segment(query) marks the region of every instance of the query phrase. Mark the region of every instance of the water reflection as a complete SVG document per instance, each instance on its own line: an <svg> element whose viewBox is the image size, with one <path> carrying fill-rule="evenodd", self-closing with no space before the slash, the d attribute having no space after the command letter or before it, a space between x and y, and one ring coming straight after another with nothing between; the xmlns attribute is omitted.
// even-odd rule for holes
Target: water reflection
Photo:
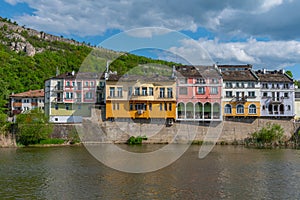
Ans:
<svg viewBox="0 0 300 200"><path fill-rule="evenodd" d="M25 148L19 149L0 149L0 193L1 199L120 199L294 199L300 196L300 181L299 177L300 167L300 154L298 150L278 149L269 150L247 149L242 147L222 146L216 146L212 152L204 159L197 159L199 146L191 146L189 150L178 160L171 165L158 171L144 174L137 174L123 173L109 168L101 164L88 153L84 147ZM151 146L140 147L148 150L152 148ZM126 145L121 148L131 148ZM138 147L134 147L136 152Z"/></svg>

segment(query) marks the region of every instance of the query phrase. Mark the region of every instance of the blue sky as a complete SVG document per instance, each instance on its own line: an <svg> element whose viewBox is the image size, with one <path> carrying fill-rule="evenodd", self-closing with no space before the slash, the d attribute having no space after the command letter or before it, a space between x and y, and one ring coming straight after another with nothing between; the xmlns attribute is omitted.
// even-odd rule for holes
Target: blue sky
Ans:
<svg viewBox="0 0 300 200"><path fill-rule="evenodd" d="M169 1L165 0L156 1L144 0L95 1L91 0L81 1L77 0L0 0L0 16L9 18L21 25L41 31L78 40L116 50L128 50L132 52L166 60L178 61L179 56L193 64L204 64L207 60L207 54L211 62L222 64L252 64L255 69L284 69L292 71L295 78L300 79L300 1L294 0L191 0L184 1L178 0Z"/></svg>

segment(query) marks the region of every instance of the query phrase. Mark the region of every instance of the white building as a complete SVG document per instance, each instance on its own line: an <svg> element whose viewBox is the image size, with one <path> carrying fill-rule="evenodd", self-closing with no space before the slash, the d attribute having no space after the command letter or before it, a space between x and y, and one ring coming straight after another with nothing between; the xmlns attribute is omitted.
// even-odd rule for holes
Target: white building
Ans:
<svg viewBox="0 0 300 200"><path fill-rule="evenodd" d="M42 89L38 90L31 90L24 92L10 95L10 111L12 115L17 114L18 114L34 109L38 108L42 110L44 110L44 90Z"/></svg>

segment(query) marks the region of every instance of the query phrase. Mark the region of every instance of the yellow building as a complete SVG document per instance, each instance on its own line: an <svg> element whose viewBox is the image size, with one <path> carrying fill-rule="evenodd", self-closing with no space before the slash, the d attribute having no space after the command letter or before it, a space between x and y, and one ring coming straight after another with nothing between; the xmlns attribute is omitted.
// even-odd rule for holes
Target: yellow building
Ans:
<svg viewBox="0 0 300 200"><path fill-rule="evenodd" d="M121 76L110 74L106 84L106 119L128 118L135 119L164 119L175 120L176 114L176 83L174 78L157 75L149 76L127 75Z"/></svg>
<svg viewBox="0 0 300 200"><path fill-rule="evenodd" d="M223 117L258 117L261 115L260 104L260 86L259 79L251 69L242 69L240 70L228 70L222 71L223 83L222 99Z"/></svg>

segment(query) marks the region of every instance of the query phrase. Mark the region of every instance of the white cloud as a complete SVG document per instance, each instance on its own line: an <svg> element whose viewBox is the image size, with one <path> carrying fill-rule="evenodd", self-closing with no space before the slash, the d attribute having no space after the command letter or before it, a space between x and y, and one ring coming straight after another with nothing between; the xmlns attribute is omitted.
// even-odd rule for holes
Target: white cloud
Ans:
<svg viewBox="0 0 300 200"><path fill-rule="evenodd" d="M234 35L242 33L246 35L256 35L284 37L285 34L291 37L299 37L298 26L300 30L298 16L300 4L298 1L286 0L247 0L243 1L237 0L191 0L187 1L175 0L171 2L163 0L154 2L149 0L124 0L120 1L114 0L109 1L99 0L98 1L88 0L83 1L77 0L55 0L51 1L43 0L6 0L9 4L25 3L35 11L31 14L16 16L14 18L18 23L30 27L48 32L55 32L61 34L70 34L84 36L98 35L112 29L127 30L134 28L147 27L162 27L177 30L188 30L195 32L199 27L203 27L215 32L218 36L231 34ZM145 34L149 37L150 32ZM289 27L282 27L287 24ZM293 33L291 29L296 29Z"/></svg>
<svg viewBox="0 0 300 200"><path fill-rule="evenodd" d="M214 40L201 39L197 41L193 40L182 40L182 47L174 47L170 48L170 51L178 55L191 59L192 64L206 64L202 61L208 61L208 56L203 53L203 48L207 51L212 60L211 61L212 63L229 64L252 64L256 67L262 68L263 67L267 67L271 69L277 69L289 65L294 65L300 63L300 41L258 41L254 39L250 39L245 42L232 42L224 43Z"/></svg>
<svg viewBox="0 0 300 200"><path fill-rule="evenodd" d="M132 29L126 32L124 32L130 36L134 37L147 38L152 38L154 36L168 34L166 33L172 32L172 30L164 28L156 27L144 27L146 28L142 28Z"/></svg>

